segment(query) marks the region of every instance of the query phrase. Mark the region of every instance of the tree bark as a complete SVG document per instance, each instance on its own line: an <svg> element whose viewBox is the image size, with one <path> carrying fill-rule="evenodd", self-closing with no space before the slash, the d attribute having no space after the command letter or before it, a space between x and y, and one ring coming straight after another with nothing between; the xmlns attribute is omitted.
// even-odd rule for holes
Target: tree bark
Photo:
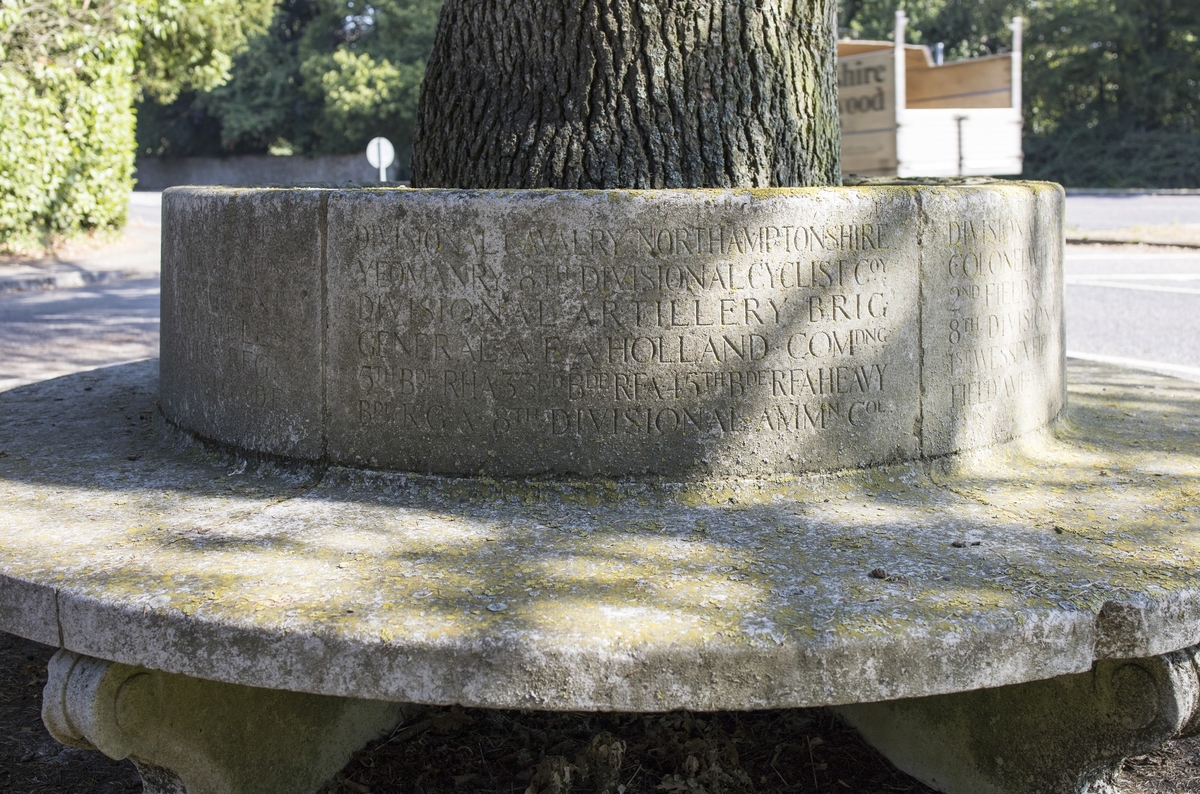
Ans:
<svg viewBox="0 0 1200 794"><path fill-rule="evenodd" d="M418 108L412 168L414 186L476 188L649 188L801 186L838 184L840 146L836 91L835 0L446 0Z"/></svg>

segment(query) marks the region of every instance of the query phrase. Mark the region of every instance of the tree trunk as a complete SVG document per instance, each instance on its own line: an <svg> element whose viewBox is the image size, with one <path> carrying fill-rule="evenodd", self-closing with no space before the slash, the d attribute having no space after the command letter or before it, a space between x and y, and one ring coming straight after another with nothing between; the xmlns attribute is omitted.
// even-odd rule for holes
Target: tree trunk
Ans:
<svg viewBox="0 0 1200 794"><path fill-rule="evenodd" d="M836 3L832 0L446 0L419 104L412 168L414 186L477 188L644 188L801 186L839 184L839 155L835 49Z"/></svg>

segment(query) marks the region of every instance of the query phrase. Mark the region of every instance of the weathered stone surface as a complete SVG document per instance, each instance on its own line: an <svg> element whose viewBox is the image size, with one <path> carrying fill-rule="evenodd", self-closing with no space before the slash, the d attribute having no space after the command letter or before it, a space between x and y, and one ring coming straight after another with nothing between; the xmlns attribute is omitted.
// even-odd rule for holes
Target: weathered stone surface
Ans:
<svg viewBox="0 0 1200 794"><path fill-rule="evenodd" d="M321 191L188 188L164 192L162 209L166 218L187 218L187 223L165 223L162 233L163 256L161 305L163 378L162 409L182 424L207 437L235 443L247 449L312 459L322 455L322 309L324 195Z"/></svg>
<svg viewBox="0 0 1200 794"><path fill-rule="evenodd" d="M1197 675L1197 647L1151 658L1103 660L1086 673L992 689L893 702L843 706L836 711L900 768L945 794L1106 794L1116 791L1115 777L1124 758L1150 752L1174 737L1194 735L1200 726L1200 680Z"/></svg>
<svg viewBox="0 0 1200 794"><path fill-rule="evenodd" d="M523 708L632 710L725 709L858 703L965 691L1089 671L1097 658L1152 656L1200 643L1200 505L1200 385L1093 365L1074 365L1069 410L1052 431L958 457L840 473L691 483L538 480L508 481L374 473L240 458L194 442L157 420L155 365L144 364L83 374L0 393L0 582L0 628L21 633L56 626L63 647L89 656L232 683L369 699Z"/></svg>
<svg viewBox="0 0 1200 794"><path fill-rule="evenodd" d="M339 194L330 199L330 457L355 464L414 471L593 474L787 471L864 465L918 454L918 262L902 253L916 251L915 199L903 190L876 197L851 192L756 195L700 191L675 194L523 192L504 196L458 192Z"/></svg>
<svg viewBox="0 0 1200 794"><path fill-rule="evenodd" d="M164 413L183 428L242 447L369 467L445 474L737 476L832 470L931 457L1012 438L1049 423L1062 408L1061 243L1061 189L1045 184L909 186L751 191L459 191L421 190L168 192L165 229L212 228L225 194L224 235L258 256L271 276L243 302L214 303L207 292L181 283L169 300L194 306L206 322L186 324L164 315ZM171 277L227 285L218 295L234 295L248 265L200 242L167 246ZM292 228L273 221L306 206L300 225L328 231L320 257L310 251L311 230L298 257ZM271 339L287 356L241 343L241 338ZM324 325L312 300L317 282L325 288ZM275 283L294 292L307 283L307 299L269 291ZM202 351L202 366L176 360L193 347ZM235 345L226 336L230 327L243 329ZM262 359L269 369L266 378L252 366Z"/></svg>
<svg viewBox="0 0 1200 794"><path fill-rule="evenodd" d="M115 759L131 758L143 776L145 794L309 794L316 791L350 760L351 755L398 724L404 707L397 704L254 688L197 679L113 663L61 650L51 659L43 699L43 722L54 737L65 744L100 751Z"/></svg>
<svg viewBox="0 0 1200 794"><path fill-rule="evenodd" d="M1063 204L1055 192L1046 190L1030 195L1019 187L1010 193L1000 188L975 192L939 191L923 196L922 208L929 220L922 250L924 269L922 300L923 448L929 452L961 450L1008 440L1045 425L1061 412L1065 399L1062 252Z"/></svg>

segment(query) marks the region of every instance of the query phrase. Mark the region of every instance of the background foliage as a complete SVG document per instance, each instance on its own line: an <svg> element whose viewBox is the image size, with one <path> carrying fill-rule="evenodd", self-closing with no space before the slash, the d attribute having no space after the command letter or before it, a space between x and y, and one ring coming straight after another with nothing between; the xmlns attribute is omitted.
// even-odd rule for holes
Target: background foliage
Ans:
<svg viewBox="0 0 1200 794"><path fill-rule="evenodd" d="M274 4L269 0L0 0L0 251L42 247L58 237L123 223L133 167L135 118L133 104L139 92L169 100L182 89L207 90L226 80L233 53L245 44L246 37L260 31Z"/></svg>
<svg viewBox="0 0 1200 794"><path fill-rule="evenodd" d="M860 38L891 39L895 7L902 7L910 18L910 42L930 44L944 41L947 59L995 53L1009 48L1012 36L1005 27L1013 15L1026 17L1024 80L1026 177L1050 179L1072 186L1127 187L1200 187L1200 3L1195 0L918 0L843 0L840 21L843 32Z"/></svg>
<svg viewBox="0 0 1200 794"><path fill-rule="evenodd" d="M231 81L213 91L188 93L172 103L147 102L141 106L138 134L140 156L189 156L262 153L295 154L359 153L376 134L389 137L396 146L399 160L407 169L416 104L442 0L283 0L266 32L252 40L249 49L235 60Z"/></svg>
<svg viewBox="0 0 1200 794"><path fill-rule="evenodd" d="M129 150L133 132L132 81L137 55L136 22L129 7L101 7L84 11L59 2L21 3L5 0L0 5L0 246L33 246L51 234L123 222L131 161Z"/></svg>
<svg viewBox="0 0 1200 794"><path fill-rule="evenodd" d="M415 107L442 0L0 0L0 250L32 246L59 236L123 223L134 157L135 102L139 102L136 147L142 156L241 153L357 153L369 138L382 133L396 141L401 164L409 158ZM842 33L862 38L889 39L897 4L910 15L910 41L946 44L948 59L993 53L1009 47L1008 19L1017 14L1026 17L1026 176L1053 179L1075 186L1200 187L1200 1L1179 0L844 0L841 7Z"/></svg>
<svg viewBox="0 0 1200 794"><path fill-rule="evenodd" d="M1058 180L1073 186L1200 187L1200 2L1196 0L843 0L840 7L842 35L889 40L897 6L910 16L910 42L945 44L947 59L993 54L1010 48L1009 22L1015 14L1025 17L1026 176ZM396 142L401 164L408 163L415 105L442 0L318 0L283 0L268 31L235 60L231 82L214 90L184 94L174 104L147 103L141 107L138 134L140 155L174 156L255 153L358 153L369 138L382 134Z"/></svg>

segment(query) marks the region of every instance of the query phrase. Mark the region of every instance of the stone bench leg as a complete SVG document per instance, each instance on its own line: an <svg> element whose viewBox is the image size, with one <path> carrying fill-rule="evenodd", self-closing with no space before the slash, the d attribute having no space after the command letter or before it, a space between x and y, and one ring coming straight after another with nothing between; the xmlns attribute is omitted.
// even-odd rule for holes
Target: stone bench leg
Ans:
<svg viewBox="0 0 1200 794"><path fill-rule="evenodd" d="M98 750L115 759L131 758L142 775L146 794L297 794L314 791L339 771L355 751L397 725L404 707L398 704L262 689L208 681L113 663L61 650L51 659L43 703L43 720L53 737L68 745Z"/></svg>
<svg viewBox="0 0 1200 794"><path fill-rule="evenodd" d="M1197 671L1199 647L1147 659L1099 661L1091 672L1005 687L915 699L840 707L835 711L901 770L946 794L1098 794L1114 791L1113 782L1123 759L1155 749L1171 738L1200 733L1200 682Z"/></svg>

